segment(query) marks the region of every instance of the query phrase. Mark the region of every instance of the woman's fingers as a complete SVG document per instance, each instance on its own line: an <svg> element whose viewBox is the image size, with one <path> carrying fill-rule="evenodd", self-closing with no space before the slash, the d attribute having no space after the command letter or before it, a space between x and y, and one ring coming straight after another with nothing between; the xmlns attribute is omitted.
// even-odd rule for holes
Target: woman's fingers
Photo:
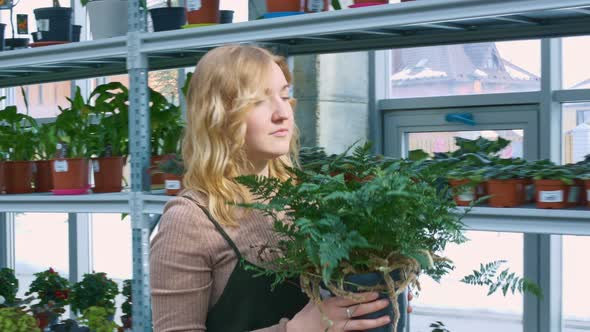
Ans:
<svg viewBox="0 0 590 332"><path fill-rule="evenodd" d="M345 326L341 329L337 331L362 331L371 329L385 325L391 323L390 316L386 315L375 319L358 319L350 320L346 321Z"/></svg>
<svg viewBox="0 0 590 332"><path fill-rule="evenodd" d="M388 299L383 299L379 300L356 305L351 306L348 310L351 314L351 317L346 318L353 318L358 317L378 311L383 309L387 307L389 303ZM343 313L347 314L346 309Z"/></svg>
<svg viewBox="0 0 590 332"><path fill-rule="evenodd" d="M359 293L354 295L357 295L360 299L361 300L356 300L348 298L342 297L336 297L330 298L325 301L328 301L333 302L334 305L340 307L348 307L357 304L366 302L370 302L375 300L379 297L377 292L367 292L365 293Z"/></svg>

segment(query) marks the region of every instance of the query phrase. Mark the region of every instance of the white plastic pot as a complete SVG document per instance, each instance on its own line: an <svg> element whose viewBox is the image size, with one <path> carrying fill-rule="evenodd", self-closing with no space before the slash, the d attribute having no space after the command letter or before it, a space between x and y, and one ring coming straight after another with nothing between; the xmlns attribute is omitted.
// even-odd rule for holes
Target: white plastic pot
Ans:
<svg viewBox="0 0 590 332"><path fill-rule="evenodd" d="M128 7L128 0L95 0L93 1L89 1L86 6L87 7L90 23L90 31L94 40L108 38L125 35L128 30L128 23L127 19Z"/></svg>

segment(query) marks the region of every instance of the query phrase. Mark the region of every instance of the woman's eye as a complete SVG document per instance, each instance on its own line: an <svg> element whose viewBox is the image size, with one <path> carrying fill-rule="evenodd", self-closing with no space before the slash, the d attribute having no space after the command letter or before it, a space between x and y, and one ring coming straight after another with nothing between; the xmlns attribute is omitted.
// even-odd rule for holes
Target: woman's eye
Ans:
<svg viewBox="0 0 590 332"><path fill-rule="evenodd" d="M289 101L291 99L288 95L287 97L282 97L280 98L284 101Z"/></svg>

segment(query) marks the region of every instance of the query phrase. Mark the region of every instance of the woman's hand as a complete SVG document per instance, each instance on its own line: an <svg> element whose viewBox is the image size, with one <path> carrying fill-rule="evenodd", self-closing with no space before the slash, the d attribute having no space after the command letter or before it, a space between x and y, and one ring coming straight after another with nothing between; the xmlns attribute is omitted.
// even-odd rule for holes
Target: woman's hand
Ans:
<svg viewBox="0 0 590 332"><path fill-rule="evenodd" d="M354 318L378 311L388 306L388 299L377 300L378 294L374 292L357 294L363 299L359 301L341 297L331 297L322 301L320 305L326 317L324 318L317 305L311 301L287 323L287 332L324 332L322 331L336 332L366 330L385 325L390 323L390 317L385 315L375 319L352 319Z"/></svg>

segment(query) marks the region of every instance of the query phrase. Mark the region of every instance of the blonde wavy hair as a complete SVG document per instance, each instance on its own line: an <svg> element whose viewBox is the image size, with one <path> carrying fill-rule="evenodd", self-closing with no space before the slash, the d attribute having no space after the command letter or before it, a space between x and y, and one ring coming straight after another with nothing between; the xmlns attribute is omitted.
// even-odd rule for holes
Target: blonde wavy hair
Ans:
<svg viewBox="0 0 590 332"><path fill-rule="evenodd" d="M187 124L183 141L182 153L186 171L183 182L184 188L206 194L209 212L222 224L228 226L238 226L237 218L237 209L229 203L250 202L252 198L247 189L235 181L234 177L245 174L251 167L245 153L246 114L259 102L267 98L266 87L272 66L275 62L281 69L288 83L291 84L292 78L284 58L273 54L266 49L249 45L229 45L216 48L208 52L198 63L191 79L187 95ZM293 167L297 158L299 134L295 126L290 145L290 154L269 161L269 175L284 180L292 176L286 167ZM295 108L295 100L290 103Z"/></svg>

